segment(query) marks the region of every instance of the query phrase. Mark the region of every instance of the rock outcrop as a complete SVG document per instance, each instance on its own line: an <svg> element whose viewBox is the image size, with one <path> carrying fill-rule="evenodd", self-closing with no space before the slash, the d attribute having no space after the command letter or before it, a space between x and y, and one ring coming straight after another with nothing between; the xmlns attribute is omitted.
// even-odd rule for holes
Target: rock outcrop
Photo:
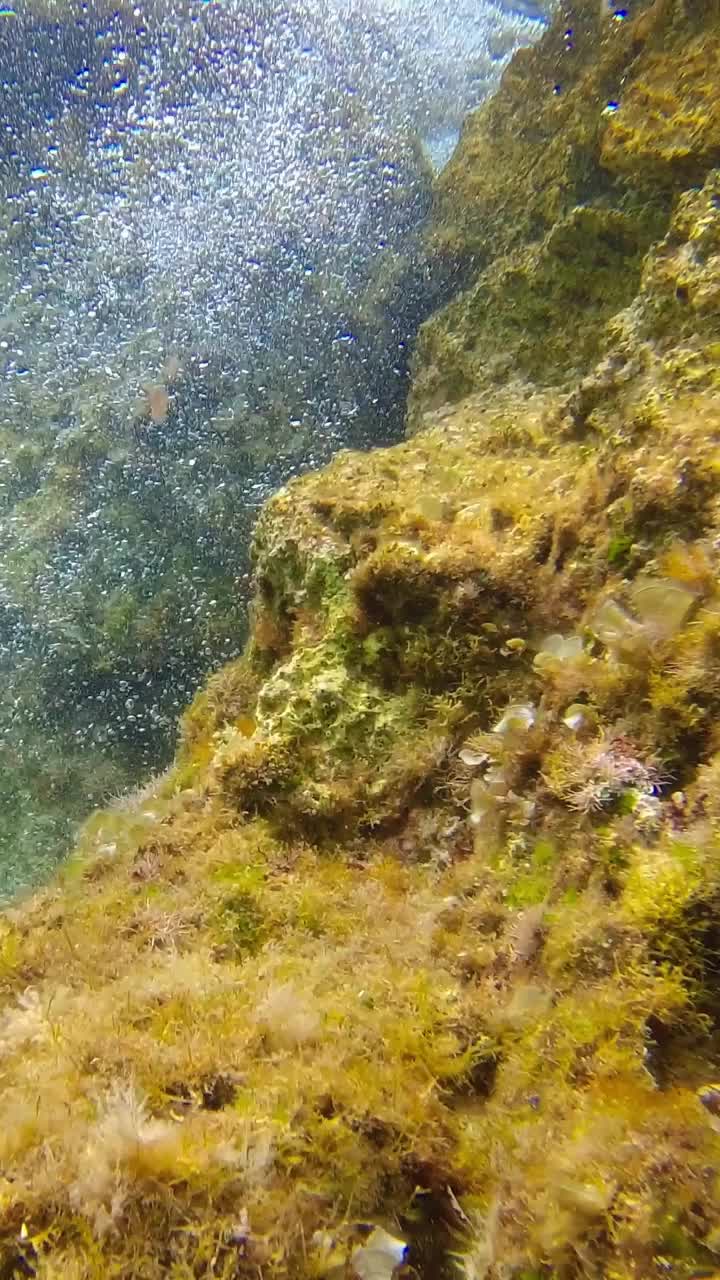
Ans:
<svg viewBox="0 0 720 1280"><path fill-rule="evenodd" d="M250 641L242 657L214 674L184 716L182 746L171 771L89 822L60 880L5 915L1 928L0 1218L6 1275L77 1276L453 1277L481 1280L685 1280L717 1271L720 1240L717 968L720 963L720 398L720 205L711 80L718 11L658 3L625 20L584 10L558 20L536 51L517 56L496 102L473 120L438 194L435 253L462 258L466 290L428 322L419 351L408 441L370 454L342 453L325 469L292 482L269 501L256 528Z"/></svg>

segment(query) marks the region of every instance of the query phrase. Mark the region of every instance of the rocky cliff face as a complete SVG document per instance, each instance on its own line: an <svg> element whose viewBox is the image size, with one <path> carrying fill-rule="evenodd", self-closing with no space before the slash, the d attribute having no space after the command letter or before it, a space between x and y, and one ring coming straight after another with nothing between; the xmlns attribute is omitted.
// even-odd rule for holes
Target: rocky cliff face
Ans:
<svg viewBox="0 0 720 1280"><path fill-rule="evenodd" d="M60 3L29 2L1 14L0 69L8 136L0 179L0 273L4 306L0 372L0 897L45 878L67 849L71 827L93 807L172 759L178 715L208 673L242 650L248 599L248 552L252 528L263 500L291 476L327 460L340 445L361 448L402 438L409 350L420 321L433 309L438 272L428 277L419 233L431 200L432 171L416 129L399 126L382 107L392 83L372 65L363 76L363 14L342 25L313 4L255 4L251 14L157 3L93 3L78 15ZM394 75L410 100L409 73L388 54ZM347 76L360 84L350 99Z"/></svg>
<svg viewBox="0 0 720 1280"><path fill-rule="evenodd" d="M89 823L62 880L3 917L0 1138L5 1273L51 1276L270 1276L632 1280L714 1275L720 1250L718 1031L719 908L720 514L720 198L712 82L718 11L657 4L625 19L583 10L559 19L536 51L516 58L496 102L472 120L438 193L434 252L461 264L467 289L428 322L419 351L408 442L366 455L345 452L324 470L291 483L267 504L257 528L251 637L243 657L215 674L185 714L182 747L170 772Z"/></svg>
<svg viewBox="0 0 720 1280"><path fill-rule="evenodd" d="M682 9L662 0L641 9L589 5L564 12L541 44L516 56L497 95L468 121L459 148L437 185L434 245L440 260L451 260L465 275L468 288L449 306L426 321L418 348L409 422L416 428L427 411L484 389L492 393L509 381L558 387L571 386L600 358L614 355L617 333L609 320L637 296L647 250L664 235L676 200L688 187L702 186L720 155L720 119L708 70L718 56L717 14L713 5Z"/></svg>

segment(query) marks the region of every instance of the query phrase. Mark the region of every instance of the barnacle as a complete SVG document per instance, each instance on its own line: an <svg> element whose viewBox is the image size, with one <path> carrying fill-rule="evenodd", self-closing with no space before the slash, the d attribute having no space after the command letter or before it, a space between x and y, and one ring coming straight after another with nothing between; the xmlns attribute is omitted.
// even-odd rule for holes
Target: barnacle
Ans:
<svg viewBox="0 0 720 1280"><path fill-rule="evenodd" d="M649 637L641 622L613 598L606 598L590 616L588 625L594 634L613 656L619 659L644 655L649 647Z"/></svg>
<svg viewBox="0 0 720 1280"><path fill-rule="evenodd" d="M474 825L479 827L491 823L496 820L501 810L507 802L510 792L506 775L502 768L492 767L482 779L475 779L471 785L470 792L470 820Z"/></svg>
<svg viewBox="0 0 720 1280"><path fill-rule="evenodd" d="M630 595L631 602L649 636L651 641L665 639L675 634L684 624L697 602L698 597L695 591L679 582L668 579L656 579L648 577L639 577L633 584Z"/></svg>

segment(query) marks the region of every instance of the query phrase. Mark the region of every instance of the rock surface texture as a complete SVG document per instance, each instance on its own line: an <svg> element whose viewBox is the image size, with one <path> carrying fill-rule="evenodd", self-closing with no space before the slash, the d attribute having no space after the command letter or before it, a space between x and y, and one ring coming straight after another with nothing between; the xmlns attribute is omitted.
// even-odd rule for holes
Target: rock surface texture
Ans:
<svg viewBox="0 0 720 1280"><path fill-rule="evenodd" d="M57 1277L265 1277L450 1280L689 1280L720 1269L720 740L720 123L715 82L720 28L718 5L656 3L623 16L590 6L561 14L537 48L516 57L495 100L471 119L437 191L431 247L440 271L457 270L465 288L424 326L416 358L407 442L368 454L342 453L326 469L290 483L267 504L256 531L251 637L243 657L215 673L184 716L182 746L170 772L90 820L60 880L5 914L1 923L0 1274Z"/></svg>

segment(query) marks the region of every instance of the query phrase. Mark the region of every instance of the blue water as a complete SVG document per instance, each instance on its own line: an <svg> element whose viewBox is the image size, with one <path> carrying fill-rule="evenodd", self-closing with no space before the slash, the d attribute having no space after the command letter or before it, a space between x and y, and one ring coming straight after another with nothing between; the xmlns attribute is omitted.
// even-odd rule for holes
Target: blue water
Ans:
<svg viewBox="0 0 720 1280"><path fill-rule="evenodd" d="M65 846L81 810L165 762L174 745L177 718L206 672L241 649L249 579L248 548L254 519L264 499L291 475L322 463L340 446L385 443L400 436L413 341L422 317L436 304L423 242L435 175L451 155L465 115L491 92L514 49L539 35L537 15L480 0L312 0L289 3L89 3L24 0L0 13L0 286L0 819L0 891L37 874Z"/></svg>

